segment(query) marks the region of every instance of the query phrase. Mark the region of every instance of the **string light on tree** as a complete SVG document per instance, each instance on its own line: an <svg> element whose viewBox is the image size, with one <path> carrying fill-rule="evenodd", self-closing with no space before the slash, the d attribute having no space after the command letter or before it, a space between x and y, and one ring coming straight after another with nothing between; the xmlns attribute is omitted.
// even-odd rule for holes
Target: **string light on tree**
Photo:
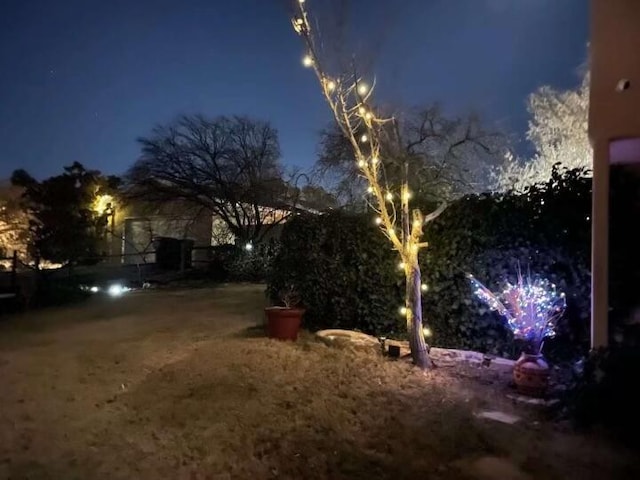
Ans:
<svg viewBox="0 0 640 480"><path fill-rule="evenodd" d="M428 290L428 285L423 283L421 286L422 293L423 292L427 292Z"/></svg>
<svg viewBox="0 0 640 480"><path fill-rule="evenodd" d="M362 80L355 63L343 70L333 71L325 70L323 66L340 64L335 59L323 57L327 51L316 49L324 42L315 36L315 23L310 21L305 3L300 2L293 23L294 29L300 36L311 61L309 65L320 83L321 90L333 114L334 120L349 143L360 175L366 183L366 200L378 215L375 221L398 253L401 261L399 267L405 274L405 304L404 309L409 336L412 358L415 364L422 368L432 367L425 341L422 326L421 274L418 259L420 249L428 245L421 241L423 225L437 217L445 208L444 204L426 216L420 210L410 208L409 201L411 197L408 186L409 164L406 159L394 159L391 155L384 159L396 165L404 163L404 179L399 186L391 186L386 184L385 162L380 160L383 142L396 142L389 133L396 127L394 119L380 117L374 103L375 81L368 84ZM390 152L399 151L398 145L390 144Z"/></svg>
<svg viewBox="0 0 640 480"><path fill-rule="evenodd" d="M404 307L400 307L399 310L400 315L405 316L407 315L408 311L408 309L407 308L403 306Z"/></svg>
<svg viewBox="0 0 640 480"><path fill-rule="evenodd" d="M313 58L309 55L305 55L302 60L303 65L308 68L313 66L314 62L313 63Z"/></svg>

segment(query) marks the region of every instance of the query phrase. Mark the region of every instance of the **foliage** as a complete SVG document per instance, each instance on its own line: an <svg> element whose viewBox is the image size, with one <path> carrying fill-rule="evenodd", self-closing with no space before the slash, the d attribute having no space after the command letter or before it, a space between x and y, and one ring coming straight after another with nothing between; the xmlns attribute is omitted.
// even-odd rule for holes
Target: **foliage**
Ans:
<svg viewBox="0 0 640 480"><path fill-rule="evenodd" d="M99 241L104 236L107 226L107 220L104 215L93 208L96 197L113 191L118 186L118 179L114 177L104 177L97 171L86 170L80 163L76 162L70 166L64 168L64 173L38 182L23 170L14 171L11 183L24 189L22 196L22 205L30 217L30 249L32 256L58 263L74 262L81 258L94 257L98 252Z"/></svg>
<svg viewBox="0 0 640 480"><path fill-rule="evenodd" d="M491 194L467 197L451 205L437 221L430 225L425 235L431 246L425 251L429 267L424 273L430 289L424 301L432 315L431 322L435 344L512 355L519 353L512 341L512 335L502 318L473 296L466 274L472 271L481 277L489 288L495 289L506 281L514 282L513 270L518 264L533 274L542 276L556 285L558 289L566 294L567 308L565 315L557 326L557 337L547 342L546 350L553 356L560 345L569 346L575 351L562 350L571 356L586 345L588 339L590 284L590 182L579 170L562 173L555 171L549 182L530 187L525 194Z"/></svg>
<svg viewBox="0 0 640 480"><path fill-rule="evenodd" d="M615 344L608 348L595 351L590 354L585 362L582 376L569 397L572 416L579 426L590 427L597 425L603 426L615 434L617 438L626 442L632 442L636 445L640 444L637 435L640 424L640 416L636 413L640 397L636 384L637 373L640 369L640 346L637 342L635 345L623 345ZM636 331L636 339L640 337Z"/></svg>
<svg viewBox="0 0 640 480"><path fill-rule="evenodd" d="M229 280L234 281L239 281L262 282L268 277L270 269L279 250L279 242L275 240L270 240L255 245L249 252L244 248L235 247L233 254L228 259L228 263L222 267L228 272Z"/></svg>
<svg viewBox="0 0 640 480"><path fill-rule="evenodd" d="M25 259L27 255L30 234L29 227L29 217L27 212L21 203L22 189L11 185L0 185L0 257L10 257L14 250L18 252L20 258Z"/></svg>
<svg viewBox="0 0 640 480"><path fill-rule="evenodd" d="M585 174L589 176L592 162L592 149L588 136L589 91L590 80L589 71L585 70L581 83L575 90L559 91L545 85L529 96L528 109L531 116L527 136L537 151L533 157L526 161L509 156L506 163L499 168L496 175L497 190L501 191L513 189L523 192L527 187L540 182L547 182L551 177L555 165L559 165L561 169L584 169Z"/></svg>
<svg viewBox="0 0 640 480"><path fill-rule="evenodd" d="M305 326L312 329L335 328L358 329L372 334L393 332L406 327L398 314L398 307L402 302L402 276L397 269L397 257L371 220L370 216L349 214L341 211L336 211L321 215L298 216L286 224L281 237L281 248L276 256L268 280L268 293L273 303L279 303L279 293L290 285L294 286L301 299L301 303L307 310L305 316Z"/></svg>
<svg viewBox="0 0 640 480"><path fill-rule="evenodd" d="M241 242L258 241L274 226L285 221L299 194L299 190L290 182L284 180L282 167L279 162L280 150L277 131L267 122L244 117L221 117L210 118L200 115L181 117L168 125L156 127L149 136L138 139L142 149L142 155L128 173L129 185L128 196L149 202L161 204L183 201L207 210L221 219Z"/></svg>
<svg viewBox="0 0 640 480"><path fill-rule="evenodd" d="M446 117L438 105L421 108L416 108L398 117L396 123L385 125L382 131L381 160L384 165L387 182L391 185L401 184L404 178L404 165L407 160L411 169L410 188L416 197L434 201L451 200L465 194L481 192L489 186L491 169L503 163L502 154L506 147L506 138L496 132L488 131L476 115L457 118ZM349 141L335 125L322 131L317 168L323 175L338 179L336 190L347 203L352 203L362 196L363 186Z"/></svg>

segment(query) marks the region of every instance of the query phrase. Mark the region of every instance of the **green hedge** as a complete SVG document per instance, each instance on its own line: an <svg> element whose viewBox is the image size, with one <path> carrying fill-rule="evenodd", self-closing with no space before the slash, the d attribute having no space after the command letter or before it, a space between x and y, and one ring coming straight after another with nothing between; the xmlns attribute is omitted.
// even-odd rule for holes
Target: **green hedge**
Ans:
<svg viewBox="0 0 640 480"><path fill-rule="evenodd" d="M358 329L370 333L386 333L401 330L398 309L402 301L402 277L396 269L397 259L388 242L373 224L370 216L356 215L337 211L317 216L309 215L300 216L287 223L281 237L281 246L268 280L268 292L273 302L278 304L280 292L289 285L294 284L306 309L305 326L312 329L334 328Z"/></svg>
<svg viewBox="0 0 640 480"><path fill-rule="evenodd" d="M545 346L546 351L553 354L563 352L570 358L585 348L588 340L589 311L590 215L590 179L584 177L579 170L562 175L556 174L550 182L530 189L525 195L486 195L466 197L453 204L434 222L427 227L425 236L430 245L424 252L423 276L431 287L423 302L434 332L434 344L450 347L465 348L512 356L518 355L519 350L503 320L474 297L465 274L470 272L491 289L500 289L505 279L513 280L519 266L522 272L545 277L567 295L567 311L558 327L560 335Z"/></svg>
<svg viewBox="0 0 640 480"><path fill-rule="evenodd" d="M589 338L590 286L591 182L581 170L555 174L548 183L533 187L524 195L513 194L469 196L451 204L440 217L426 228L425 239L429 244L420 257L423 278L430 288L423 296L424 319L433 332L432 345L469 349L514 357L520 352L502 318L490 311L474 297L465 274L470 272L491 289L501 288L505 279L512 279L519 265L523 272L544 276L567 295L567 311L558 327L558 336L546 342L545 351L554 361L574 359L587 352ZM300 216L286 225L281 239L282 245L268 279L269 294L275 302L279 290L289 283L296 285L307 309L306 322L308 328L354 328L374 334L397 334L405 328L397 311L402 302L403 279L397 268L398 257L388 242L373 224L371 214L360 215L334 212L319 216ZM640 283L638 257L625 254L638 239L620 234L612 237L612 258L611 271L615 278L611 295L611 321L614 326L628 315L634 301L633 289ZM638 194L638 178L612 171L613 188L620 200L617 212L612 214L612 228L623 233L625 221L638 215L621 207L625 204L637 209L630 196Z"/></svg>

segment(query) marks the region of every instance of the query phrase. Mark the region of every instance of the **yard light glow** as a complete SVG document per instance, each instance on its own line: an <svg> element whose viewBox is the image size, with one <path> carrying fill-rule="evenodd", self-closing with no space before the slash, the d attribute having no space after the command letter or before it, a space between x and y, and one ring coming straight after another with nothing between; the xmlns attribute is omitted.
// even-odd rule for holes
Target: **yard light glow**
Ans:
<svg viewBox="0 0 640 480"><path fill-rule="evenodd" d="M129 289L125 287L120 284L114 284L110 285L107 291L108 294L113 297L118 297L122 295L124 293L129 290Z"/></svg>

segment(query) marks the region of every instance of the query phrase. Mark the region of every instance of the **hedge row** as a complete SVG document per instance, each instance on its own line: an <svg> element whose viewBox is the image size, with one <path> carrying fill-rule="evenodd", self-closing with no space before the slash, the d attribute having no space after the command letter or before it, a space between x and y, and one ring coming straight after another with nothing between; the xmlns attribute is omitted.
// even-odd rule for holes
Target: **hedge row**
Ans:
<svg viewBox="0 0 640 480"><path fill-rule="evenodd" d="M524 272L546 277L568 296L568 309L559 327L559 335L545 346L547 353L555 357L574 358L586 350L589 338L591 197L591 182L580 170L557 174L547 183L532 188L524 195L485 195L465 197L449 206L441 216L427 227L424 238L429 242L420 259L424 279L430 288L423 298L424 318L433 331L432 343L441 346L471 349L514 357L519 351L502 319L475 299L464 274L471 273L492 289L501 287L505 279L513 280L518 267ZM397 268L398 256L373 224L371 215L360 215L337 211L319 216L300 216L287 224L281 238L281 247L268 279L268 290L272 300L277 301L279 291L289 284L295 285L307 309L306 322L308 328L355 328L373 334L396 334L404 330L398 308L402 302L403 278ZM638 284L638 254L632 259L619 253L633 243L627 235L612 236L612 274L617 278L611 297L613 323L627 315L633 302L633 286ZM638 178L612 173L613 190L623 199L617 203L635 208L630 196L638 194ZM622 231L629 213L620 208L612 216L612 231Z"/></svg>

